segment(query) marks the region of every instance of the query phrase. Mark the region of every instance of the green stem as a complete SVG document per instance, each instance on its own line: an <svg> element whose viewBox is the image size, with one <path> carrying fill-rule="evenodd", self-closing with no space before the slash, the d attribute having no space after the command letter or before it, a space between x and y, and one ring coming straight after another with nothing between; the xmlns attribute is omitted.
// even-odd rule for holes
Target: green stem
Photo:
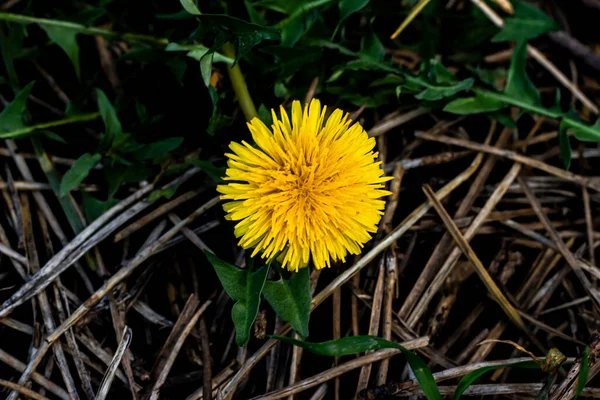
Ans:
<svg viewBox="0 0 600 400"><path fill-rule="evenodd" d="M8 13L0 13L0 20L21 24L28 24L33 23L43 25L75 30L82 34L93 35L98 35L110 38L118 38L130 41L134 41L165 46L169 43L168 39L162 38L157 38L152 36L133 33L121 33L102 28L92 27L88 27L82 24L66 21L43 18L39 18L16 14Z"/></svg>
<svg viewBox="0 0 600 400"><path fill-rule="evenodd" d="M237 96L240 106L247 121L249 121L258 116L258 114L247 87L247 85L239 66L239 62L232 67L227 69L234 90ZM234 46L229 41L223 45L222 51L225 56L234 59L236 58Z"/></svg>
<svg viewBox="0 0 600 400"><path fill-rule="evenodd" d="M82 122L96 119L100 116L99 112L93 112L95 113L82 114L60 120L47 122L29 126L25 128L20 129L10 132L0 133L0 139L17 138L28 134L36 130L52 128L53 127L65 125L78 122Z"/></svg>

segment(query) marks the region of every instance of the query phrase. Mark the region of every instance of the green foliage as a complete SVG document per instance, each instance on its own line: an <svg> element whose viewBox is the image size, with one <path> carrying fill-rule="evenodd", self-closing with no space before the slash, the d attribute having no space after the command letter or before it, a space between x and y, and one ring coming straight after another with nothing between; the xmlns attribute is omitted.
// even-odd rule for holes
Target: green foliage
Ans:
<svg viewBox="0 0 600 400"><path fill-rule="evenodd" d="M114 198L104 201L99 200L85 190L82 190L81 193L83 204L83 208L87 221L91 223L119 202L119 200Z"/></svg>
<svg viewBox="0 0 600 400"><path fill-rule="evenodd" d="M315 342L305 342L287 337L275 336L270 336L271 338L286 342L317 354L325 356L335 357L359 353L372 350L377 350L391 348L400 350L406 358L425 395L428 400L441 400L441 395L431 371L423 360L412 352L400 345L375 336L358 336L346 337L335 340L317 343Z"/></svg>
<svg viewBox="0 0 600 400"><path fill-rule="evenodd" d="M248 269L241 269L220 259L210 252L204 252L211 264L212 264L223 287L226 292L235 302L231 312L232 318L236 331L236 343L240 346L245 346L249 340L252 326L257 316L260 300L261 293L264 287L269 267L263 266L257 269L253 269L251 264Z"/></svg>
<svg viewBox="0 0 600 400"><path fill-rule="evenodd" d="M64 196L79 185L88 175L93 168L99 163L102 158L100 154L92 154L86 153L79 157L65 174L62 179L60 187L60 195Z"/></svg>
<svg viewBox="0 0 600 400"><path fill-rule="evenodd" d="M180 0L180 3L187 13L194 15L200 15L201 13L196 4L195 0Z"/></svg>
<svg viewBox="0 0 600 400"><path fill-rule="evenodd" d="M216 167L213 163L209 161L190 158L187 158L186 162L199 168L207 174L214 182L219 183L223 182L222 176L225 176L226 168L222 168Z"/></svg>
<svg viewBox="0 0 600 400"><path fill-rule="evenodd" d="M547 32L559 29L559 25L554 21L545 13L534 6L524 1L519 0L514 3L514 8L515 12L514 16L506 18L504 28L491 39L495 42L510 41L526 41L537 37Z"/></svg>
<svg viewBox="0 0 600 400"><path fill-rule="evenodd" d="M115 109L106 95L101 89L96 89L98 108L105 126L105 133L101 141L101 147L105 148L110 147L115 139L120 137L123 132L120 120Z"/></svg>
<svg viewBox="0 0 600 400"><path fill-rule="evenodd" d="M35 82L30 82L27 86L20 91L15 97L12 102L7 105L0 114L0 132L6 132L15 131L25 127L23 120L23 114L26 109L26 104L28 97Z"/></svg>
<svg viewBox="0 0 600 400"><path fill-rule="evenodd" d="M568 132L573 131L575 137L584 141L600 142L600 119L593 125L589 125L581 121L579 117L572 111L562 112L557 96L554 106L547 108L543 107L540 95L538 91L527 75L526 70L527 43L521 40L515 48L508 73L506 87L502 93L488 90L474 89L475 97L463 99L456 99L445 106L444 111L460 114L472 114L486 112L494 112L503 108L501 104L516 106L528 111L548 117L560 120L559 133L559 142L561 154L565 168L569 169L571 160L571 147Z"/></svg>
<svg viewBox="0 0 600 400"><path fill-rule="evenodd" d="M175 43L171 43L165 47L165 51L187 51L187 56L194 59L199 62L201 75L203 79L205 86L208 86L210 81L212 67L213 63L223 62L222 63L232 64L234 60L224 56L220 53L210 52L210 49L202 45L195 44L193 45L183 45Z"/></svg>
<svg viewBox="0 0 600 400"><path fill-rule="evenodd" d="M576 400L580 395L585 387L587 383L589 372L589 346L586 346L581 358L580 367L576 391L573 399Z"/></svg>
<svg viewBox="0 0 600 400"><path fill-rule="evenodd" d="M455 114L466 115L487 112L491 112L506 108L506 104L496 99L487 97L483 94L478 93L474 97L460 98L454 100L450 102L444 107L444 111Z"/></svg>
<svg viewBox="0 0 600 400"><path fill-rule="evenodd" d="M506 87L504 91L504 95L516 99L529 105L535 106L539 106L541 103L540 95L536 88L527 75L526 71L527 53L527 43L524 41L519 41L514 49L510 67L508 71Z"/></svg>
<svg viewBox="0 0 600 400"><path fill-rule="evenodd" d="M540 368L539 364L531 360L532 361L527 361L484 367L474 370L462 377L457 386L453 396L453 400L459 400L464 392L480 377L486 373L490 371L512 367L527 368L531 368L538 369Z"/></svg>
<svg viewBox="0 0 600 400"><path fill-rule="evenodd" d="M225 43L229 41L237 43L237 52L234 64L245 56L255 46L265 40L277 40L281 37L278 30L274 28L250 23L243 20L226 15L208 14L203 14L196 17L205 29L212 32L215 36L213 44L204 56L212 54L222 47Z"/></svg>
<svg viewBox="0 0 600 400"><path fill-rule="evenodd" d="M183 142L183 138L179 137L170 137L170 138L163 140L143 145L141 145L135 150L131 153L134 160L147 160L156 159L165 156L169 153L178 148Z"/></svg>
<svg viewBox="0 0 600 400"><path fill-rule="evenodd" d="M291 325L295 332L303 339L307 337L309 333L308 329L311 302L310 289L310 272L309 268L304 268L295 273L293 273L289 279L281 279L277 281L266 281L263 292L266 299L280 317Z"/></svg>
<svg viewBox="0 0 600 400"><path fill-rule="evenodd" d="M62 48L69 58L75 70L76 75L79 80L80 76L79 51L79 46L77 43L77 31L72 29L55 26L41 25L41 26L46 32L51 41L52 41Z"/></svg>
<svg viewBox="0 0 600 400"><path fill-rule="evenodd" d="M354 13L359 11L365 7L369 2L369 0L340 0L339 4L340 18L340 23L344 20L349 16Z"/></svg>

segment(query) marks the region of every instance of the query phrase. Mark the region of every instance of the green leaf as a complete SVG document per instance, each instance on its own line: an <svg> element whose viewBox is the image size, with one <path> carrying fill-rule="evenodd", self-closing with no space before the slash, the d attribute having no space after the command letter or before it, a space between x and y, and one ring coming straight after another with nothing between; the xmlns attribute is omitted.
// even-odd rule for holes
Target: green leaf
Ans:
<svg viewBox="0 0 600 400"><path fill-rule="evenodd" d="M477 93L475 97L461 98L452 101L445 106L443 110L450 113L464 115L495 111L496 111L506 107L506 104L500 101L485 96Z"/></svg>
<svg viewBox="0 0 600 400"><path fill-rule="evenodd" d="M519 41L514 49L510 67L508 73L506 87L504 93L506 95L514 98L524 103L536 106L542 103L541 101L539 93L528 77L526 72L527 54L527 43L524 41Z"/></svg>
<svg viewBox="0 0 600 400"><path fill-rule="evenodd" d="M399 344L374 336L361 336L345 337L340 339L323 342L305 342L287 337L275 336L269 336L270 338L283 341L302 348L317 354L327 356L340 356L354 354L372 350L392 348L400 350L406 358L425 395L428 400L441 400L442 398L434 378L426 363L419 357Z"/></svg>
<svg viewBox="0 0 600 400"><path fill-rule="evenodd" d="M86 218L89 223L95 220L119 202L121 200L113 198L108 200L104 202L97 199L86 191L82 189L81 194L83 203L83 207Z"/></svg>
<svg viewBox="0 0 600 400"><path fill-rule="evenodd" d="M249 52L251 48L265 40L278 40L280 36L279 30L272 27L263 26L247 22L243 20L226 15L218 14L203 14L196 17L199 21L209 29L217 33L217 35L212 46L206 54L211 54L218 50L222 45L228 41L236 41L238 45L237 54L234 63L236 63Z"/></svg>
<svg viewBox="0 0 600 400"><path fill-rule="evenodd" d="M187 56L194 59L200 63L200 70L205 86L209 86L212 69L212 63L222 62L230 64L233 64L234 60L224 56L219 53L211 52L210 49L202 45L197 44L193 45L183 45L175 43L171 43L165 47L165 51L188 51Z"/></svg>
<svg viewBox="0 0 600 400"><path fill-rule="evenodd" d="M265 71L277 71L279 78L288 78L298 71L308 66L315 65L321 59L323 51L322 49L314 46L308 47L298 47L270 46L262 49L261 52L273 55L276 61L272 66L265 68Z"/></svg>
<svg viewBox="0 0 600 400"><path fill-rule="evenodd" d="M565 120L565 121L569 128L573 130L573 133L576 138L582 141L589 142L600 142L600 117L593 126L589 126L583 123L577 123L578 121L569 120Z"/></svg>
<svg viewBox="0 0 600 400"><path fill-rule="evenodd" d="M499 365L484 367L478 369L473 371L462 377L457 386L452 400L457 400L461 398L462 394L480 377L489 371L511 367L530 368L535 368L539 369L541 367L536 362L531 360L532 361L525 361L514 363Z"/></svg>
<svg viewBox="0 0 600 400"><path fill-rule="evenodd" d="M180 2L182 6L189 14L196 15L201 15L201 13L196 4L194 0L180 0Z"/></svg>
<svg viewBox="0 0 600 400"><path fill-rule="evenodd" d="M102 138L100 147L108 149L111 146L114 140L122 134L122 127L116 111L105 93L100 89L96 89L99 111L103 120L106 130L105 134Z"/></svg>
<svg viewBox="0 0 600 400"><path fill-rule="evenodd" d="M380 62L384 60L385 53L385 49L381 42L375 33L372 31L362 37L361 42L361 50L360 52L361 56L366 56L372 58L377 61Z"/></svg>
<svg viewBox="0 0 600 400"><path fill-rule="evenodd" d="M26 103L32 88L35 82L31 82L17 94L11 103L8 104L0 114L0 132L6 132L15 131L26 127L23 121L23 113L26 109Z"/></svg>
<svg viewBox="0 0 600 400"><path fill-rule="evenodd" d="M213 266L218 277L228 295L236 302L233 307L231 312L236 331L236 343L240 346L245 346L248 342L250 338L250 332L258 312L260 300L260 296L264 286L269 268L268 266L263 266L255 270L247 269L240 269L220 259L210 252L204 252L209 261Z"/></svg>
<svg viewBox="0 0 600 400"><path fill-rule="evenodd" d="M560 26L545 13L536 7L523 1L517 1L514 5L515 15L505 19L505 24L503 29L492 38L493 42L530 40L549 31L560 29Z"/></svg>
<svg viewBox="0 0 600 400"><path fill-rule="evenodd" d="M41 25L41 28L44 29L51 41L60 46L70 59L75 71L77 78L80 79L79 51L79 47L76 39L78 32L73 29L57 26L45 25Z"/></svg>
<svg viewBox="0 0 600 400"><path fill-rule="evenodd" d="M281 6L289 16L277 23L276 28L281 29L281 44L285 46L294 46L302 36L313 24L321 15L318 9L323 6L333 3L333 0L305 0L301 1L287 1L288 4ZM278 3L285 3L285 1Z"/></svg>
<svg viewBox="0 0 600 400"><path fill-rule="evenodd" d="M263 15L258 12L255 8L253 4L248 0L244 0L244 2L249 18L250 16L250 21L255 24L261 25L265 25L268 23L267 22Z"/></svg>
<svg viewBox="0 0 600 400"><path fill-rule="evenodd" d="M580 371L579 373L577 387L573 400L576 400L582 392L585 387L587 383L589 372L589 348L590 347L586 346L582 356L580 367Z"/></svg>
<svg viewBox="0 0 600 400"><path fill-rule="evenodd" d="M157 158L165 155L179 147L183 143L184 139L181 137L173 137L160 141L143 145L138 149L133 152L132 155L135 160L144 160Z"/></svg>
<svg viewBox="0 0 600 400"><path fill-rule="evenodd" d="M222 168L216 167L213 163L209 161L187 158L186 162L199 168L207 174L214 182L219 183L223 182L222 176L223 178L226 172L226 168Z"/></svg>
<svg viewBox="0 0 600 400"><path fill-rule="evenodd" d="M450 97L462 91L470 89L474 82L474 78L468 78L455 84L446 86L438 85L432 85L431 86L414 96L420 100L431 101L440 100L446 97Z"/></svg>
<svg viewBox="0 0 600 400"><path fill-rule="evenodd" d="M425 87L426 89L414 96L419 100L432 101L440 100L447 97L451 97L461 91L467 90L471 88L474 82L474 78L468 78L462 81L457 81L456 77L436 59L432 59L426 74L426 77L422 76L414 78L409 80L412 84L417 83Z"/></svg>
<svg viewBox="0 0 600 400"><path fill-rule="evenodd" d="M512 129L517 129L517 124L510 114L510 110L501 110L487 113L488 118L495 120L499 122L506 127Z"/></svg>
<svg viewBox="0 0 600 400"><path fill-rule="evenodd" d="M98 164L102 157L100 154L92 154L86 153L77 159L63 177L60 186L60 196L64 196L79 185L88 175L91 170Z"/></svg>
<svg viewBox="0 0 600 400"><path fill-rule="evenodd" d="M569 125L563 119L559 126L558 135L560 151L561 158L563 161L566 170L568 170L570 166L572 158L572 151L569 137L568 135Z"/></svg>
<svg viewBox="0 0 600 400"><path fill-rule="evenodd" d="M369 0L340 0L339 4L340 16L340 23L353 13L359 11L366 6L369 2Z"/></svg>
<svg viewBox="0 0 600 400"><path fill-rule="evenodd" d="M310 272L309 268L302 268L297 272L292 274L289 280L281 279L277 281L266 281L263 292L266 299L280 317L291 325L295 332L303 339L307 337L309 333L308 323L309 322L311 298L310 289Z"/></svg>

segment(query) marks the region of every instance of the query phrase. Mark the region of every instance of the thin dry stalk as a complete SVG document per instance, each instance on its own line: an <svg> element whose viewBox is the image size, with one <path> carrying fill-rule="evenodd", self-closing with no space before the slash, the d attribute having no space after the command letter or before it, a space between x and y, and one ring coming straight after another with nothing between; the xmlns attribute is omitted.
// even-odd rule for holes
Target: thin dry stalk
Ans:
<svg viewBox="0 0 600 400"><path fill-rule="evenodd" d="M26 194L21 194L20 198L21 206L21 216L23 232L28 262L32 272L36 274L39 270L39 259L33 234L33 229L32 218L28 198ZM69 370L63 348L61 343L57 342L53 348L57 363L70 396L74 399L79 398L72 375ZM45 327L48 332L52 332L55 328L50 302L45 291L41 291L37 296ZM13 391L8 399L15 399L18 395L16 391ZM27 380L19 383L26 384Z"/></svg>
<svg viewBox="0 0 600 400"><path fill-rule="evenodd" d="M63 400L70 400L69 394L62 388L42 375L36 372L31 375L31 380L45 389L57 396ZM0 349L0 362L9 366L19 372L24 372L26 365L11 355Z"/></svg>
<svg viewBox="0 0 600 400"><path fill-rule="evenodd" d="M157 400L159 397L160 390L165 381L178 353L187 337L202 314L210 304L210 300L206 302L195 311L199 302L196 300L193 294L186 304L165 344L162 348L152 373L155 378L154 383L146 399Z"/></svg>
<svg viewBox="0 0 600 400"><path fill-rule="evenodd" d="M384 120L367 131L370 137L376 137L384 134L393 129L418 117L429 113L430 110L422 108L418 108L403 114L398 115L393 118L386 120Z"/></svg>
<svg viewBox="0 0 600 400"><path fill-rule="evenodd" d="M372 305L368 335L373 336L378 336L380 323L383 298L384 286L386 271L385 262L386 264L386 257L382 257L379 264L378 272L378 276L373 296ZM355 397L358 397L358 394L368 386L372 364L367 364L361 368Z"/></svg>
<svg viewBox="0 0 600 400"><path fill-rule="evenodd" d="M201 346L202 351L203 371L203 386L204 384L203 398L207 400L212 400L212 363L210 351L210 341L209 332L207 328L205 319L203 316L200 320L200 324Z"/></svg>
<svg viewBox="0 0 600 400"><path fill-rule="evenodd" d="M399 312L400 318L406 318L412 311L428 285L438 271L442 262L452 252L452 239L446 231L438 243L418 278L404 302ZM455 220L459 218L465 217L473 205L478 195L482 189L498 158L492 156L486 160L469 189L469 191L460 205L454 216ZM511 131L504 128L495 143L495 147L504 147L508 141ZM496 129L496 123L492 123L487 135L492 135Z"/></svg>
<svg viewBox="0 0 600 400"><path fill-rule="evenodd" d="M397 258L394 244L392 245L385 257L386 261L385 294L384 300L383 323L383 332L382 337L386 340L391 340L393 321L393 301L396 287L397 267ZM381 361L376 381L376 385L380 386L387 382L389 363L389 359L385 359Z"/></svg>
<svg viewBox="0 0 600 400"><path fill-rule="evenodd" d="M114 356L102 380L96 395L96 400L105 400L107 396L118 368L121 363L126 351L130 344L132 339L132 332L129 327L125 326L122 336Z"/></svg>
<svg viewBox="0 0 600 400"><path fill-rule="evenodd" d="M579 262L575 256L564 243L556 231L552 226L547 216L543 213L541 205L529 187L525 180L519 178L519 182L523 189L532 207L535 211L550 237L557 247L558 250L565 259L593 301L597 311L600 311L600 295L583 272Z"/></svg>
<svg viewBox="0 0 600 400"><path fill-rule="evenodd" d="M170 212L180 205L192 199L201 193L204 190L195 190L187 192L164 204L144 216L138 220L132 223L115 234L114 241L116 243L122 240L158 218Z"/></svg>
<svg viewBox="0 0 600 400"><path fill-rule="evenodd" d="M537 160L522 155L510 150L500 149L487 145L461 139L452 138L445 136L436 136L421 132L417 132L416 136L423 139L466 148L473 150L497 155L517 162L522 164L545 172L549 174L594 190L600 191L600 183L590 178L575 174L560 168L555 167Z"/></svg>
<svg viewBox="0 0 600 400"><path fill-rule="evenodd" d="M588 242L588 249L589 253L590 261L592 265L596 265L595 257L594 244L594 231L592 214L590 202L590 197L587 188L583 187L582 190L582 199L584 204L584 208L586 224L586 230Z"/></svg>
<svg viewBox="0 0 600 400"><path fill-rule="evenodd" d="M423 189L427 197L440 216L446 227L463 253L469 260L475 268L475 270L486 287L490 296L496 301L514 324L518 327L524 330L526 329L523 321L519 313L504 295L500 289L493 280L467 241L444 208L429 185L425 185Z"/></svg>
<svg viewBox="0 0 600 400"><path fill-rule="evenodd" d="M41 291L51 283L58 276L97 243L128 220L152 203L138 202L154 189L154 185L147 185L110 209L88 226L63 248L37 273L0 306L0 318L8 315L13 309ZM168 185L177 184L185 181L200 171L194 167ZM91 240L96 233L96 238Z"/></svg>
<svg viewBox="0 0 600 400"><path fill-rule="evenodd" d="M41 395L26 387L25 386L1 379L0 380L0 386L3 386L13 390L14 393L19 393L24 395L32 399L37 400L50 400L46 397Z"/></svg>
<svg viewBox="0 0 600 400"><path fill-rule="evenodd" d="M414 327L419 319L423 315L434 296L440 289L450 274L461 253L461 249L454 248L446 260L429 286L420 298L412 312L407 319L408 326ZM521 167L519 164L515 164L499 184L473 222L464 234L465 241L468 241L472 239L501 199L502 199L509 187L520 172ZM455 225L452 220L452 225Z"/></svg>

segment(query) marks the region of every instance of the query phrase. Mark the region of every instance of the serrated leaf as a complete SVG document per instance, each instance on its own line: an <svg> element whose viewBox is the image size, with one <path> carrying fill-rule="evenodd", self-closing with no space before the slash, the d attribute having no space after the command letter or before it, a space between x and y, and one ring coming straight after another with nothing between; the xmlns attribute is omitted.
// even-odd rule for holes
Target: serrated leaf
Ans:
<svg viewBox="0 0 600 400"><path fill-rule="evenodd" d="M302 1L288 1L289 4L282 7L289 16L277 23L276 28L281 29L281 44L285 46L294 46L302 36L313 24L320 16L319 8L333 2L333 0L306 0Z"/></svg>
<svg viewBox="0 0 600 400"><path fill-rule="evenodd" d="M340 18L340 23L344 20L349 16L354 13L361 10L363 8L369 3L369 0L340 0L339 4Z"/></svg>
<svg viewBox="0 0 600 400"><path fill-rule="evenodd" d="M444 98L453 96L459 92L467 90L471 88L474 82L474 78L468 78L455 84L445 86L443 85L430 85L430 87L415 95L415 98L426 101L433 101L440 100Z"/></svg>
<svg viewBox="0 0 600 400"><path fill-rule="evenodd" d="M222 62L232 64L233 60L219 53L211 52L210 49L202 45L183 45L175 43L171 43L165 47L165 51L188 51L187 56L194 59L200 63L200 69L204 84L208 87L210 83L210 79L212 70L212 63Z"/></svg>
<svg viewBox="0 0 600 400"><path fill-rule="evenodd" d="M174 137L152 143L141 145L140 148L132 152L132 155L135 160L144 160L157 158L165 155L179 147L183 142L184 139L181 137Z"/></svg>
<svg viewBox="0 0 600 400"><path fill-rule="evenodd" d="M60 186L60 196L64 196L69 192L75 188L88 176L90 171L98 164L102 157L100 154L92 154L86 153L77 159L63 177Z"/></svg>
<svg viewBox="0 0 600 400"><path fill-rule="evenodd" d="M443 110L450 113L464 115L495 111L496 111L506 107L506 104L500 101L478 94L474 97L460 98L452 101L445 106Z"/></svg>
<svg viewBox="0 0 600 400"><path fill-rule="evenodd" d="M574 136L578 139L582 141L589 142L600 142L600 117L594 125L590 126L583 124L575 124L570 121L566 121L571 129L572 128Z"/></svg>
<svg viewBox="0 0 600 400"><path fill-rule="evenodd" d="M84 213L88 222L90 223L95 220L119 202L121 200L113 198L103 202L103 201L97 199L86 191L82 189L81 193L83 204Z"/></svg>
<svg viewBox="0 0 600 400"><path fill-rule="evenodd" d="M577 400L580 395L585 387L587 383L589 372L589 348L587 345L582 355L580 366L580 370L578 378L577 386L575 394L573 400Z"/></svg>
<svg viewBox="0 0 600 400"><path fill-rule="evenodd" d="M35 82L30 82L27 86L23 88L7 106L3 110L0 114L0 132L6 132L15 131L26 127L23 121L23 113L26 109L26 103L32 88Z"/></svg>
<svg viewBox="0 0 600 400"><path fill-rule="evenodd" d="M269 46L260 50L262 52L272 55L276 61L273 65L266 68L265 71L277 71L279 78L285 78L289 77L306 66L315 65L321 58L323 51L321 48L312 46L310 47L297 47L273 46Z"/></svg>
<svg viewBox="0 0 600 400"><path fill-rule="evenodd" d="M253 4L248 0L244 0L244 2L249 18L250 16L250 21L255 24L261 25L265 25L268 23L267 22L263 15L258 12L255 8Z"/></svg>
<svg viewBox="0 0 600 400"><path fill-rule="evenodd" d="M498 111L490 112L486 115L491 119L500 122L504 126L511 129L517 129L517 124L510 114L510 110L500 110Z"/></svg>
<svg viewBox="0 0 600 400"><path fill-rule="evenodd" d="M226 168L221 168L214 166L214 164L209 161L189 158L186 161L186 162L199 168L207 174L214 182L219 183L223 182L222 176L223 178L226 172Z"/></svg>
<svg viewBox="0 0 600 400"><path fill-rule="evenodd" d="M492 38L492 42L529 40L550 31L559 29L561 27L544 12L536 7L523 1L519 1L514 4L515 11L514 16L505 19L504 28Z"/></svg>
<svg viewBox="0 0 600 400"><path fill-rule="evenodd" d="M569 137L568 135L569 125L563 119L559 126L558 135L560 151L561 158L563 161L566 170L569 170L572 158L572 151Z"/></svg>
<svg viewBox="0 0 600 400"><path fill-rule="evenodd" d="M258 312L260 300L260 296L264 286L269 268L267 266L263 266L255 270L247 269L240 269L220 259L215 255L209 252L205 252L205 254L212 265L226 293L236 302L233 307L231 312L232 318L236 331L236 343L240 346L245 346L250 338L250 332Z"/></svg>
<svg viewBox="0 0 600 400"><path fill-rule="evenodd" d="M271 338L283 341L320 355L329 356L333 357L354 354L372 350L392 348L400 350L406 358L425 395L428 400L441 400L442 398L434 378L426 363L419 357L399 344L374 336L361 336L345 337L340 339L317 343L315 342L305 342L287 337L275 336L268 336Z"/></svg>
<svg viewBox="0 0 600 400"><path fill-rule="evenodd" d="M41 25L42 29L44 29L51 41L57 44L67 55L71 61L78 79L80 79L79 48L76 38L77 38L78 31L70 28L66 28L58 26L45 25Z"/></svg>
<svg viewBox="0 0 600 400"><path fill-rule="evenodd" d="M514 363L491 366L483 367L475 370L469 373L462 377L457 386L454 393L453 400L457 400L461 398L462 394L480 377L489 371L511 367L530 368L540 368L539 364L532 360L530 361L526 361Z"/></svg>
<svg viewBox="0 0 600 400"><path fill-rule="evenodd" d="M510 67L507 76L507 82L504 94L527 104L536 106L541 103L540 94L527 75L526 71L527 55L527 43L524 41L519 41L514 49Z"/></svg>
<svg viewBox="0 0 600 400"><path fill-rule="evenodd" d="M361 42L361 50L360 52L361 56L366 56L380 62L383 61L385 54L385 49L381 42L377 36L373 31L371 31L362 37Z"/></svg>
<svg viewBox="0 0 600 400"><path fill-rule="evenodd" d="M182 6L189 14L194 15L201 15L201 13L196 4L194 0L180 0L180 2Z"/></svg>
<svg viewBox="0 0 600 400"><path fill-rule="evenodd" d="M279 30L272 27L263 26L255 24L223 14L203 14L195 17L209 29L215 31L217 35L212 46L207 54L215 53L222 45L228 41L236 41L238 45L237 54L234 63L236 63L249 52L251 48L265 40L278 40L280 36Z"/></svg>
<svg viewBox="0 0 600 400"><path fill-rule="evenodd" d="M104 123L106 131L100 143L101 148L109 148L112 144L115 138L122 134L122 126L115 110L112 104L104 92L100 89L96 89L98 106L100 114Z"/></svg>
<svg viewBox="0 0 600 400"><path fill-rule="evenodd" d="M310 290L310 272L309 268L304 268L295 273L293 273L289 279L285 280L283 278L277 281L266 281L263 292L266 299L280 317L291 325L295 332L303 339L307 337L309 333L308 327L310 312L311 297Z"/></svg>

